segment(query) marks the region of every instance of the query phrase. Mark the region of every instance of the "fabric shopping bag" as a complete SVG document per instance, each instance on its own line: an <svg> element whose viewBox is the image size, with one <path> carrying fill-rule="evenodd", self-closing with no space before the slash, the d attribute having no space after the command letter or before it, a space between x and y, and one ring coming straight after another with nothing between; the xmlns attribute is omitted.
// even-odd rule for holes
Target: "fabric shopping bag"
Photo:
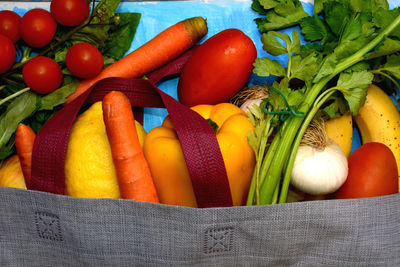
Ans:
<svg viewBox="0 0 400 267"><path fill-rule="evenodd" d="M400 194L359 199L312 201L263 206L232 207L226 175L220 151L209 125L196 114L159 89L168 77L178 74L191 51L174 61L176 69L162 68L149 75L147 80L111 78L100 82L70 105L60 111L48 122L39 135L34 151L33 190L24 190L0 187L0 266L6 266L400 266ZM69 130L82 105L100 100L109 90L121 90L129 96L139 119L143 114L143 108L148 109L164 107L168 112L177 130L199 204L199 209L119 199L87 199L64 196L64 175L63 166ZM194 144L200 144L206 150L198 150ZM186 1L188 6L195 6L194 1ZM144 124L150 120L144 114Z"/></svg>

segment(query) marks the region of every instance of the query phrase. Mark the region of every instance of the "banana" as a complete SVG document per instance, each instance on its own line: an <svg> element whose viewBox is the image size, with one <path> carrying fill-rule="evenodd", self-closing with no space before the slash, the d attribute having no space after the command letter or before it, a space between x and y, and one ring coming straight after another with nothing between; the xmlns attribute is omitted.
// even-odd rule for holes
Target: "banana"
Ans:
<svg viewBox="0 0 400 267"><path fill-rule="evenodd" d="M400 113L395 104L385 92L376 85L369 85L366 101L364 105L359 111L358 115L354 116L355 122L359 130L363 144L370 142L379 142L385 144L390 148L394 155L397 163L399 175L400 175ZM400 190L400 176L399 178L399 192Z"/></svg>
<svg viewBox="0 0 400 267"><path fill-rule="evenodd" d="M353 120L351 115L344 115L338 118L328 120L325 124L325 129L327 134L329 138L336 142L343 151L348 159L350 155L352 146L353 128Z"/></svg>

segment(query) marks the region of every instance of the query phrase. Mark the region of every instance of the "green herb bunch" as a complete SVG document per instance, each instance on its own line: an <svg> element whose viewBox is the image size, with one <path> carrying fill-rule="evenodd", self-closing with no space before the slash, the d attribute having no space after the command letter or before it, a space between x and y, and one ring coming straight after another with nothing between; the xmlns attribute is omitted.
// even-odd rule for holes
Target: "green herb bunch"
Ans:
<svg viewBox="0 0 400 267"><path fill-rule="evenodd" d="M269 87L269 96L260 107L253 107L251 118L256 129L255 134L249 134L249 142L257 154L257 163L247 201L247 205L282 203L286 202L292 168L297 150L304 133L313 118L322 114L334 118L346 113L356 115L365 102L368 86L372 83L385 83L387 88L399 87L400 71L400 7L390 10L387 0L364 1L360 0L315 0L313 14L309 15L304 10L301 2L297 0L253 0L252 8L262 16L254 21L262 35L261 40L264 50L274 57L287 54L288 62L285 66L270 58L258 58L254 64L254 74L263 77L276 76L277 80ZM291 35L277 31L297 25L306 43L302 45L296 28Z"/></svg>

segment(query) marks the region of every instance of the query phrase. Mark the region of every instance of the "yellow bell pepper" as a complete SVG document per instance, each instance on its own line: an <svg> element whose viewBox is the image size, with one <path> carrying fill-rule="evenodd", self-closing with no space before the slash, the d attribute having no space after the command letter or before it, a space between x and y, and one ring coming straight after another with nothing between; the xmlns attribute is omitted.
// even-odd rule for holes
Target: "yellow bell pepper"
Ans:
<svg viewBox="0 0 400 267"><path fill-rule="evenodd" d="M255 155L247 140L247 133L255 129L245 114L241 109L234 105L229 103L223 103L215 105L198 105L191 108L204 118L211 120L217 124L216 136L224 160L233 201L233 205L237 206L245 204L255 164ZM169 117L167 117L161 126L152 129L146 137L144 144L144 153L150 167L153 178L159 197L161 203L180 206L197 207L197 205L189 174L176 132Z"/></svg>

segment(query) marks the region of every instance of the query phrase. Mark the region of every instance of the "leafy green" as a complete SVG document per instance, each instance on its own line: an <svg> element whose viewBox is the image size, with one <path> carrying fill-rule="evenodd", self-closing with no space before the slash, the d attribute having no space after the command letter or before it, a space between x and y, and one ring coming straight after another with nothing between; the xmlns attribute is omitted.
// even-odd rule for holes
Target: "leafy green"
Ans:
<svg viewBox="0 0 400 267"><path fill-rule="evenodd" d="M309 15L303 10L301 2L297 0L293 0L291 1L281 1L272 9L264 9L263 12L265 15L265 17L257 18L255 20L256 23L260 32L267 32L267 31L280 29L295 25L299 20Z"/></svg>
<svg viewBox="0 0 400 267"><path fill-rule="evenodd" d="M0 116L0 148L2 148L9 140L16 130L19 123L33 114L37 110L38 106L39 99L37 95L29 91L19 96L8 106L6 111Z"/></svg>
<svg viewBox="0 0 400 267"><path fill-rule="evenodd" d="M267 77L272 75L280 77L285 75L285 69L278 61L270 59L271 58L257 58L253 65L254 65L254 69L253 72L259 76Z"/></svg>
<svg viewBox="0 0 400 267"><path fill-rule="evenodd" d="M367 93L368 85L372 83L373 77L373 73L366 71L359 71L361 72L345 73L341 73L338 80L337 84L337 88L343 95L349 105L350 111L352 115L357 115L359 110L364 103L366 98Z"/></svg>
<svg viewBox="0 0 400 267"><path fill-rule="evenodd" d="M259 155L257 159L257 174L253 174L253 180L248 195L247 205L281 203L285 202L290 181L291 172L297 150L304 133L311 121L322 114L333 118L349 113L355 116L365 101L368 87L378 77L381 82L385 81L399 87L400 69L400 12L398 8L390 10L386 0L363 1L359 0L315 0L314 14L303 16L302 6L296 0L276 1L253 0L254 7L265 12L265 17L257 18L256 23L259 30L263 35L261 39L264 50L273 56L287 55L288 61L286 66L280 65L278 61L259 57L254 64L254 73L260 76L277 76L277 80L273 82L266 102L269 109L266 118L269 124L268 133L274 132L272 143L259 143L268 134L259 129L251 138L252 146L256 148L255 153ZM291 26L299 26L307 44L300 44L297 31L292 31L291 39L288 34L277 31ZM256 121L261 129L264 124ZM260 157L260 150L266 152Z"/></svg>
<svg viewBox="0 0 400 267"><path fill-rule="evenodd" d="M110 34L110 41L106 43L104 55L106 55L118 59L122 58L126 52L130 47L138 25L140 20L141 14L139 13L119 13L120 22L118 29Z"/></svg>
<svg viewBox="0 0 400 267"><path fill-rule="evenodd" d="M74 92L76 87L79 83L80 82L76 79L71 82L56 90L51 93L46 95L41 98L40 106L39 110L52 110L57 106L62 104L65 103L66 99L70 94Z"/></svg>
<svg viewBox="0 0 400 267"><path fill-rule="evenodd" d="M141 17L141 13L116 13L121 0L100 0L96 5L85 22L75 27L66 27L58 24L56 33L51 43L41 49L24 46L21 39L16 45L21 56L20 61L15 63L10 71L0 74L0 160L15 152L14 141L14 134L19 122L23 122L29 126L37 133L41 128L54 113L61 109L68 96L75 91L79 83L78 79L74 77L66 67L65 59L68 50L73 44L81 42L88 42L96 46L103 55L104 67L123 57L130 47ZM37 55L47 56L55 60L60 66L64 75L63 82L60 88L47 95L41 95L28 91L22 76L22 67L28 60ZM88 4L94 1L88 0Z"/></svg>

